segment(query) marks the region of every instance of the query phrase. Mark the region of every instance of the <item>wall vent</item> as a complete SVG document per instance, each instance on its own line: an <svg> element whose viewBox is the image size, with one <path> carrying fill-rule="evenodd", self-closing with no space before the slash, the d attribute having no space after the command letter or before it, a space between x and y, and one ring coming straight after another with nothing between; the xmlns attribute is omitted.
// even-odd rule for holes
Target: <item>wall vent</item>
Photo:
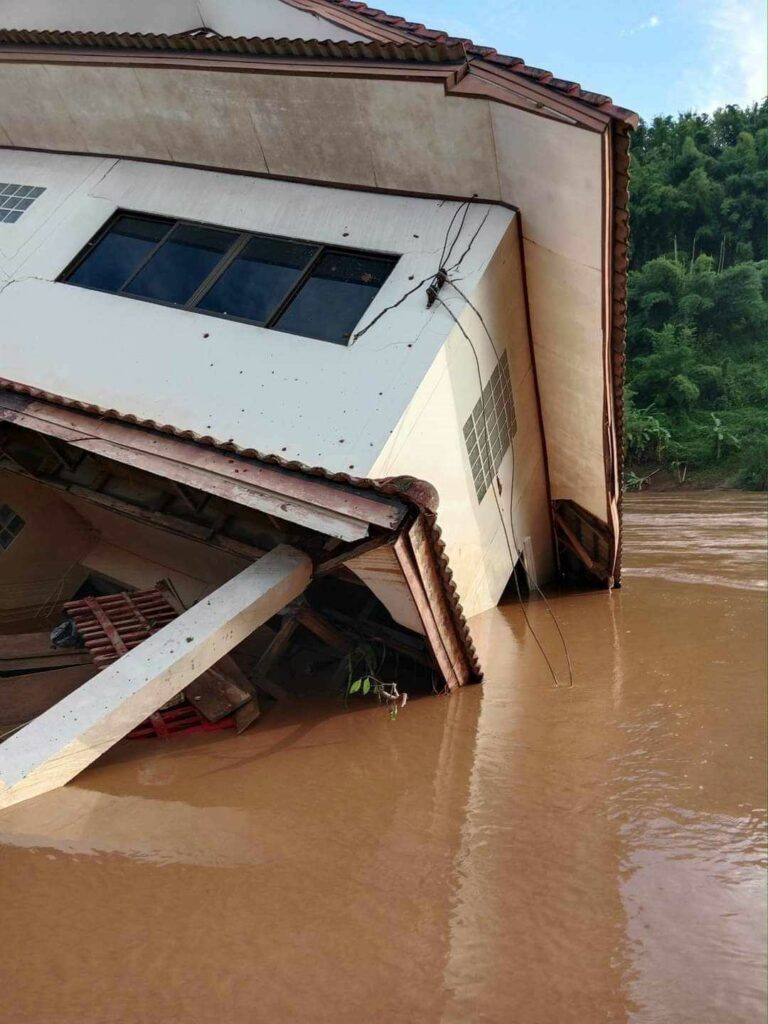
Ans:
<svg viewBox="0 0 768 1024"><path fill-rule="evenodd" d="M32 204L46 189L42 187L10 183L0 183L0 223L15 223Z"/></svg>
<svg viewBox="0 0 768 1024"><path fill-rule="evenodd" d="M509 372L508 359L506 350L499 360L472 412L466 421L463 431L478 501L482 501L516 432L517 428Z"/></svg>

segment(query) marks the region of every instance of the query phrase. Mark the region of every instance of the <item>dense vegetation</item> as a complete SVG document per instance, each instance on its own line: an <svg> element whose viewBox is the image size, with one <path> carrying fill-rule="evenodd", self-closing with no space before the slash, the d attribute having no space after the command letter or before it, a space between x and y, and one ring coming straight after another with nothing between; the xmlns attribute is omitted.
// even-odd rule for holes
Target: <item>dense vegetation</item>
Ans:
<svg viewBox="0 0 768 1024"><path fill-rule="evenodd" d="M641 479L660 467L682 480L766 489L768 485L768 101L744 110L731 105L712 114L684 114L641 124L632 141L631 214L632 239L629 302L627 395L627 487L640 486Z"/></svg>

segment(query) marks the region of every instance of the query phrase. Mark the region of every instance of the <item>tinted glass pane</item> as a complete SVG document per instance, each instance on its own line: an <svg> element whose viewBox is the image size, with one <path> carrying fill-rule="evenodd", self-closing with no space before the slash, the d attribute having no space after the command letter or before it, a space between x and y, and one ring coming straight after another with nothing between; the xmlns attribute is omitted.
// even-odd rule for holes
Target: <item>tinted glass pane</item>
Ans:
<svg viewBox="0 0 768 1024"><path fill-rule="evenodd" d="M391 272L394 262L386 260L345 253L328 252L322 258L309 279L276 325L281 330L343 344L348 343L350 335L377 292Z"/></svg>
<svg viewBox="0 0 768 1024"><path fill-rule="evenodd" d="M168 239L125 289L125 293L176 303L186 303L199 286L238 237L236 233L209 229L188 225L177 226Z"/></svg>
<svg viewBox="0 0 768 1024"><path fill-rule="evenodd" d="M135 270L151 249L168 230L169 222L144 220L125 216L119 218L108 232L67 279L72 283L112 291L118 290Z"/></svg>
<svg viewBox="0 0 768 1024"><path fill-rule="evenodd" d="M315 246L267 238L253 238L219 278L198 304L199 308L260 322L265 322L292 286L317 250Z"/></svg>

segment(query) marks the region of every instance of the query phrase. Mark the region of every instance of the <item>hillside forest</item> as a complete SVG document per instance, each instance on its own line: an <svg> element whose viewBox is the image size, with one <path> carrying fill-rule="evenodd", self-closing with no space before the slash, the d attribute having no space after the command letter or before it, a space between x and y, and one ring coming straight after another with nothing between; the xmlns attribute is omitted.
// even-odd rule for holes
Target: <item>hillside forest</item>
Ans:
<svg viewBox="0 0 768 1024"><path fill-rule="evenodd" d="M671 483L768 489L768 103L745 108L728 106L710 115L688 113L642 123L633 137L631 175L631 248L626 398L626 488L637 489L653 478Z"/></svg>

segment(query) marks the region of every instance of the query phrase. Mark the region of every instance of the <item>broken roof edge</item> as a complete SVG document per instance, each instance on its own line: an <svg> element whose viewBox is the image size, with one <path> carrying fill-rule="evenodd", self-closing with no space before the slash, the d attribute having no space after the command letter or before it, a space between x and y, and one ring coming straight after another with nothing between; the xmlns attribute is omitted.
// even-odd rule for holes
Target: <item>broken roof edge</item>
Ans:
<svg viewBox="0 0 768 1024"><path fill-rule="evenodd" d="M479 59L492 64L513 76L535 82L553 91L598 109L612 118L625 123L631 128L637 127L640 119L638 113L615 104L609 96L583 89L579 83L555 77L551 71L527 65L522 58L501 54L493 47L479 45L469 38L454 37L442 30L428 28L423 24L371 7L361 0L287 0L292 5L305 10L310 9L317 13L330 18L334 10L351 16L364 32L363 26L378 25L402 38L447 45L461 43L469 60Z"/></svg>
<svg viewBox="0 0 768 1024"><path fill-rule="evenodd" d="M322 467L312 467L295 460L286 460L277 455L262 453L253 448L242 448L232 440L222 441L208 435L203 436L191 431L73 399L18 382L0 377L0 398L4 392L26 397L30 402L0 409L0 419L23 426L23 414L34 415L33 405L51 406L84 418L92 436L94 420L106 420L120 425L127 430L135 429L172 438L225 454L233 455L296 475L360 491L368 491L382 497L399 499L409 506L414 515L396 529L408 535L419 522L425 527L429 553L457 641L466 663L465 682L479 682L483 673L450 567L442 532L437 520L438 492L430 482L409 476L403 476L375 479L328 471ZM435 615L444 622L446 616Z"/></svg>

